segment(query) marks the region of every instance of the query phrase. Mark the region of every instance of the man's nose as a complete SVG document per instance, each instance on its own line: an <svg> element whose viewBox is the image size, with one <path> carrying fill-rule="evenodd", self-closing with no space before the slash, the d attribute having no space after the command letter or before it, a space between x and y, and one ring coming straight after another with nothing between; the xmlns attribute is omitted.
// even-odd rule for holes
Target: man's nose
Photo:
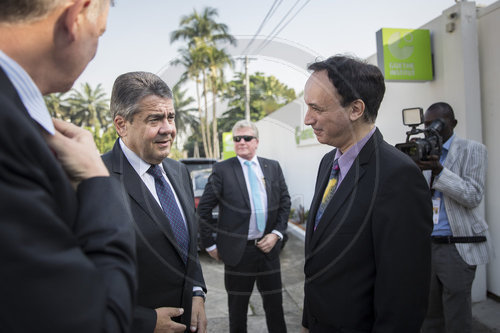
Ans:
<svg viewBox="0 0 500 333"><path fill-rule="evenodd" d="M306 112L304 119L304 124L307 125L312 125L314 123L314 119L311 114L312 114L310 110L308 109Z"/></svg>
<svg viewBox="0 0 500 333"><path fill-rule="evenodd" d="M172 132L175 127L175 124L170 122L169 121L166 117L162 122L161 126L160 127L160 133L164 134L168 134L168 133Z"/></svg>

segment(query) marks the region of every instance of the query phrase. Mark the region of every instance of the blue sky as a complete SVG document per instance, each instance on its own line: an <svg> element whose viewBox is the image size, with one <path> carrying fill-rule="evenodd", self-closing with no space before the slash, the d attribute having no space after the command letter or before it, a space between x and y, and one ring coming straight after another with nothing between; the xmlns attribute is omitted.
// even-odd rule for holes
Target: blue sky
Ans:
<svg viewBox="0 0 500 333"><path fill-rule="evenodd" d="M349 53L364 58L376 53L375 32L383 27L400 28L417 28L430 21L455 4L455 0L353 0L349 1L327 0L282 0L280 6L262 29L259 38L263 39L270 33L295 3L297 5L285 22L303 5L307 2L305 6L297 15L279 34L275 44L266 48L262 53L269 53L266 57L254 55L255 60L250 63L250 72L260 71L277 76L283 82L300 92L307 78L307 73L301 61L294 61L294 56L301 52L313 57L325 57L340 53ZM76 83L75 87L79 87L81 83L88 82L93 86L102 83L106 92L110 94L114 79L122 73L139 70L159 73L167 70L165 79L169 85L174 85L178 75L169 74L169 62L178 56L177 50L184 45L180 41L170 45L170 32L178 28L181 16L192 13L193 9L200 11L207 6L217 8L219 12L218 21L228 25L230 33L243 42L253 36L275 0L254 0L250 1L232 0L197 1L193 0L174 1L156 0L116 0L115 5L110 11L106 34L101 38L97 55ZM245 44L240 42L240 47L229 52L237 56ZM236 61L235 70L243 71L242 62ZM488 5L495 0L480 0L477 4ZM289 48L279 48L285 44ZM286 51L279 53L277 49Z"/></svg>

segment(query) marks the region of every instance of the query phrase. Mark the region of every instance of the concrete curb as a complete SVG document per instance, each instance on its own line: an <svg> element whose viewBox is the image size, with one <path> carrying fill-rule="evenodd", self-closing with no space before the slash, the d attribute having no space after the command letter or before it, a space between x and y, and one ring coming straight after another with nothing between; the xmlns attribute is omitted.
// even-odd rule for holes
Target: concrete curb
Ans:
<svg viewBox="0 0 500 333"><path fill-rule="evenodd" d="M294 235L295 236L299 239L303 241L305 241L305 230L304 230L293 223L288 223L288 231L289 233Z"/></svg>

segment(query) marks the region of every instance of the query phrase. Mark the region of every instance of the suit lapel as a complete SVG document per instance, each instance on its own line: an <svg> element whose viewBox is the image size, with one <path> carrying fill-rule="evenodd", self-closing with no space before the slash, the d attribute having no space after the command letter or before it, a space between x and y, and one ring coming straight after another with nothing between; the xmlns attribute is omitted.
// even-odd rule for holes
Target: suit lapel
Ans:
<svg viewBox="0 0 500 333"><path fill-rule="evenodd" d="M308 221L306 227L306 233L308 241L310 241L313 235L314 231L315 217L321 201L327 183L329 179L330 169L332 165L336 152L334 149L327 160L325 160L324 165L320 171L318 177L318 183L312 202L310 210L308 217Z"/></svg>
<svg viewBox="0 0 500 333"><path fill-rule="evenodd" d="M357 209L353 206L358 184L362 179L365 173L367 165L370 159L372 154L376 148L382 141L382 136L377 129L357 156L348 172L337 189L319 222L316 231L312 230L311 240L311 248L315 247L322 237L325 237L326 229L331 229L333 224L334 229L328 232L328 238L332 237L348 220L348 213L350 209ZM327 164L329 169L323 172L327 175L322 186L323 191L326 184L332 162ZM339 210L344 205L348 205L347 213L337 217ZM317 201L316 211L322 196L322 191L318 191L319 193L315 199ZM333 153L332 159L336 156ZM314 224L314 222L308 224ZM310 226L311 229L314 227Z"/></svg>
<svg viewBox="0 0 500 333"><path fill-rule="evenodd" d="M158 228L173 245L182 259L182 257L169 221L161 208L153 196L140 177L130 164L122 151L118 141L118 139L113 149L113 162L112 166L113 172L120 174L120 177L128 194L151 219ZM135 221L136 225L142 222Z"/></svg>
<svg viewBox="0 0 500 333"><path fill-rule="evenodd" d="M270 168L267 162L263 159L259 157L258 158L259 164L263 174L264 179L264 184L266 189L267 201L267 207L270 207L271 191L271 181L272 177Z"/></svg>
<svg viewBox="0 0 500 333"><path fill-rule="evenodd" d="M245 201L245 202L249 209L251 209L250 199L249 197L248 190L246 185L245 178L243 172L242 167L237 157L235 157L232 161L232 165L233 171L235 175L235 178L240 186L241 192Z"/></svg>
<svg viewBox="0 0 500 333"><path fill-rule="evenodd" d="M271 190L271 181L272 177L270 168L267 162L263 159L259 157L257 157L259 162L259 164L263 174L263 179L266 191L267 202L267 206L268 212L270 207L272 207L271 203L270 201L272 197ZM266 233L268 232L267 228L268 226L267 220L266 219L265 232Z"/></svg>
<svg viewBox="0 0 500 333"><path fill-rule="evenodd" d="M463 145L460 141L462 141L456 135L451 145L449 150L445 162L444 160L444 165L447 169L451 169L457 158L457 157L462 155L461 152Z"/></svg>
<svg viewBox="0 0 500 333"><path fill-rule="evenodd" d="M164 169L175 192L184 213L185 218L188 231L190 236L189 238L191 243L193 241L192 232L193 227L191 223L192 219L189 217L190 213L189 212L195 208L193 207L189 207L188 204L190 201L188 197L186 197L192 193L188 193L184 190L181 182L184 177L181 173L181 171L177 166L169 165L165 159L163 163Z"/></svg>

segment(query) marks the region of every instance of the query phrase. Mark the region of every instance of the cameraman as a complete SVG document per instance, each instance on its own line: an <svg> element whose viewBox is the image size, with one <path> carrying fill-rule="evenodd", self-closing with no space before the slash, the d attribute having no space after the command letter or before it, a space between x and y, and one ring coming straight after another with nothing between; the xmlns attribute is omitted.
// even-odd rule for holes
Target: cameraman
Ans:
<svg viewBox="0 0 500 333"><path fill-rule="evenodd" d="M471 289L477 265L488 263L487 231L488 227L482 216L479 206L483 198L487 158L487 151L483 144L456 136L453 131L457 124L453 110L449 104L442 102L431 105L424 114L424 123L426 128L439 119L445 123L440 132L443 142L441 156L431 155L428 160L416 162L430 181L433 203L433 213L434 226L432 234L432 269L430 294L428 312L422 328L422 333L446 332L450 333L471 332L472 317L471 302Z"/></svg>

